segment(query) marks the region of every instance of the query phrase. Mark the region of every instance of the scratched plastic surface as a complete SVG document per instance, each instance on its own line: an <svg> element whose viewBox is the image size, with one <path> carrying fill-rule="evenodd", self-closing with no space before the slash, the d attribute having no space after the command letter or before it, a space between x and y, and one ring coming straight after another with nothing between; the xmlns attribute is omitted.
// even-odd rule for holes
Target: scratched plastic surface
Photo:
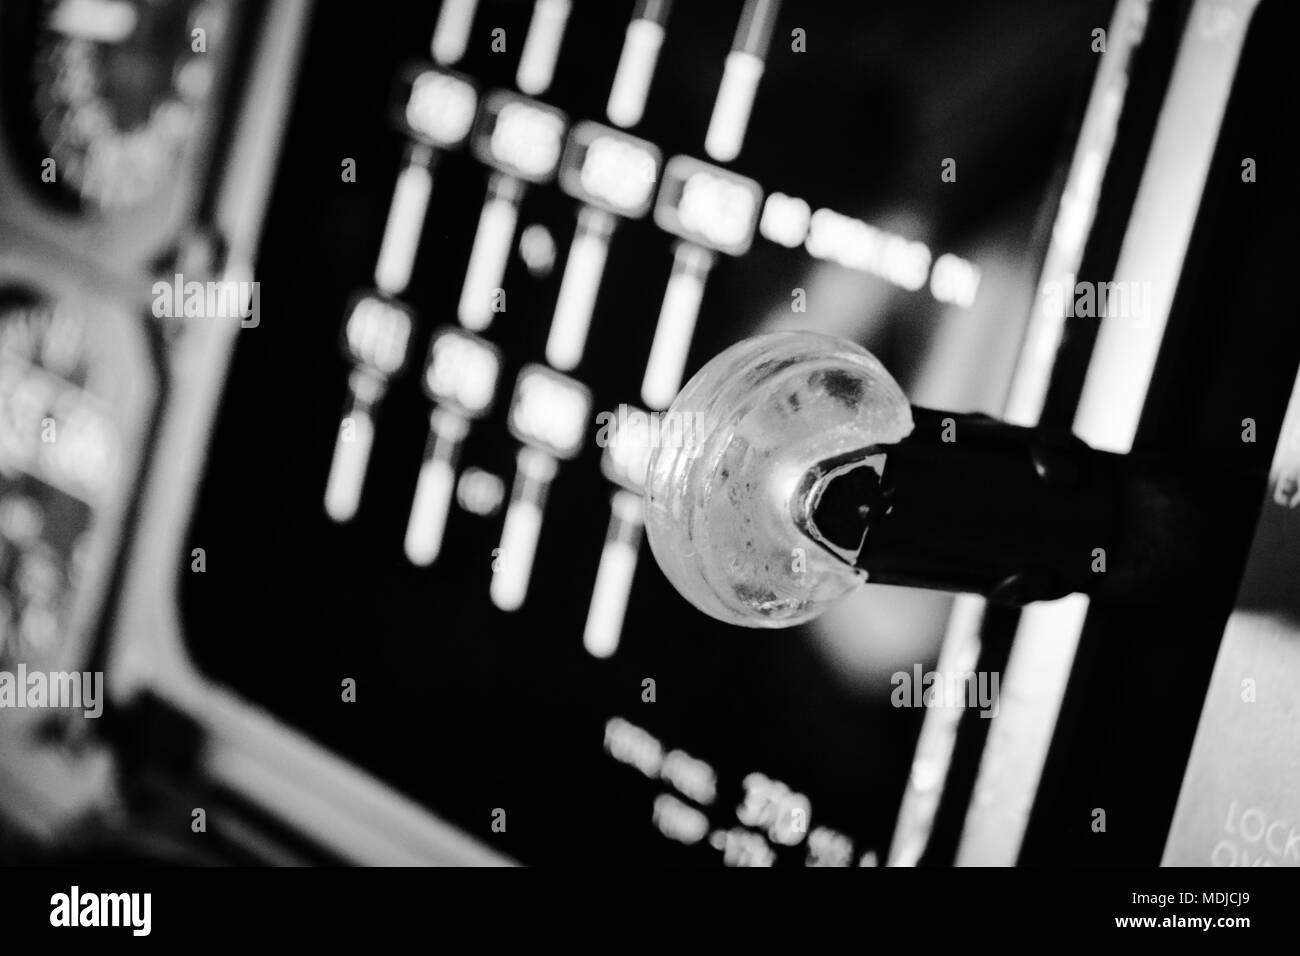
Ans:
<svg viewBox="0 0 1300 956"><path fill-rule="evenodd" d="M898 385L875 357L854 344L827 335L790 332L754 336L722 352L687 383L664 417L661 442L650 458L647 495L647 536L658 563L678 591L702 611L721 621L751 627L788 627L810 619L860 583L859 574L803 536L791 518L791 503L803 475L819 461L869 446L896 442L912 431L910 406Z"/></svg>

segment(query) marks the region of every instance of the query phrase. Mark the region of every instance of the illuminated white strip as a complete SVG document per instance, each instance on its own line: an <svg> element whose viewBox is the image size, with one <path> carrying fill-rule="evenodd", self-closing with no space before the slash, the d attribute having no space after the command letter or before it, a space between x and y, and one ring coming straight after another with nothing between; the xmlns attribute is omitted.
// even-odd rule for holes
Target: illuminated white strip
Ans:
<svg viewBox="0 0 1300 956"><path fill-rule="evenodd" d="M642 119L650 87L665 33L662 24L638 17L629 23L607 106L607 116L614 125L626 128L634 126Z"/></svg>
<svg viewBox="0 0 1300 956"><path fill-rule="evenodd" d="M491 599L503 611L517 611L525 599L542 522L542 509L532 501L519 500L511 502L507 510L498 560L498 570L494 572L490 589Z"/></svg>
<svg viewBox="0 0 1300 956"><path fill-rule="evenodd" d="M340 434L336 442L325 495L325 507L328 515L337 522L346 522L354 516L358 508L374 434L373 420L368 412L362 411L353 414L341 423ZM350 441L343 438L343 432L349 420L352 424Z"/></svg>
<svg viewBox="0 0 1300 956"><path fill-rule="evenodd" d="M556 461L544 452L525 447L519 451L514 490L506 513L500 546L494 558L495 566L490 586L490 596L494 604L503 611L515 611L522 606L527 593L542 524L545 495L556 469Z"/></svg>
<svg viewBox="0 0 1300 956"><path fill-rule="evenodd" d="M664 409L670 405L680 387L705 287L708 265L698 266L699 256L709 256L705 250L685 243L677 247L676 259L662 305L641 389L642 400L652 409Z"/></svg>
<svg viewBox="0 0 1300 956"><path fill-rule="evenodd" d="M420 471L404 543L405 552L409 560L418 567L433 564L440 552L456 481L455 464L459 446L468 430L468 423L460 416L442 409L434 409L430 419L431 434L428 451Z"/></svg>
<svg viewBox="0 0 1300 956"><path fill-rule="evenodd" d="M340 423L325 492L325 508L328 515L337 522L346 522L354 516L358 508L374 437L374 424L370 409L370 402L357 395L358 387L364 383L373 384L373 380L354 372L351 409Z"/></svg>
<svg viewBox="0 0 1300 956"><path fill-rule="evenodd" d="M50 29L60 34L93 43L117 44L131 36L137 25L137 13L134 4L120 0L63 0L55 10L50 22Z"/></svg>
<svg viewBox="0 0 1300 956"><path fill-rule="evenodd" d="M435 456L425 461L421 468L404 543L405 552L411 563L421 567L434 563L440 553L456 479L454 466L445 457Z"/></svg>
<svg viewBox="0 0 1300 956"><path fill-rule="evenodd" d="M934 707L926 709L888 858L889 866L916 866L925 850L944 787L963 713L961 708ZM941 674L974 672L978 664L980 628L986 604L982 597L962 593L955 598L935 671Z"/></svg>
<svg viewBox="0 0 1300 956"><path fill-rule="evenodd" d="M638 558L638 548L629 542L621 540L608 540L604 546L584 634L584 647L594 657L607 658L613 655L618 647Z"/></svg>
<svg viewBox="0 0 1300 956"><path fill-rule="evenodd" d="M1045 755L1055 729L1056 721L1089 603L1084 595L1074 595L1060 600L1029 605L1022 614L1000 688L997 713L989 732L956 861L959 866L1011 866L1016 863L1026 822L1037 790Z"/></svg>
<svg viewBox="0 0 1300 956"><path fill-rule="evenodd" d="M558 370L568 371L579 365L584 351L608 253L609 237L613 227L613 216L593 209L584 209L568 257L546 346L546 356L549 363Z"/></svg>
<svg viewBox="0 0 1300 956"><path fill-rule="evenodd" d="M1254 0L1225 4L1201 0L1189 21L1149 153L1146 170L1133 204L1132 222L1155 227L1130 229L1124 238L1114 276L1117 286L1149 284L1151 290L1149 314L1138 317L1106 315L1102 320L1074 422L1074 433L1096 448L1121 453L1130 451L1169 315L1220 127ZM1225 28L1212 34L1201 26L1230 7L1237 13L1224 20ZM1133 414L1116 414L1116 409L1131 409Z"/></svg>
<svg viewBox="0 0 1300 956"><path fill-rule="evenodd" d="M404 168L397 181L375 272L375 282L378 289L389 295L396 295L403 291L409 283L432 188L432 173L424 164L412 164Z"/></svg>
<svg viewBox="0 0 1300 956"><path fill-rule="evenodd" d="M493 318L493 296L502 284L517 224L518 214L517 200L512 196L495 193L490 195L484 206L477 229L458 309L459 320L467 328L475 332L487 329Z"/></svg>
<svg viewBox="0 0 1300 956"><path fill-rule="evenodd" d="M463 57L467 47L478 0L443 0L431 45L432 55L437 62L443 65L452 65Z"/></svg>
<svg viewBox="0 0 1300 956"><path fill-rule="evenodd" d="M641 529L643 525L643 505L640 496L621 488L613 497L610 529L603 549L584 632L584 648L596 658L607 658L615 653L620 639L637 564Z"/></svg>
<svg viewBox="0 0 1300 956"><path fill-rule="evenodd" d="M1033 427L1038 422L1049 387L1051 373L1064 336L1065 316L1051 308L1045 293L1050 283L1072 282L1082 261L1085 244L1095 220L1105 168L1113 151L1120 116L1126 96L1132 59L1146 28L1149 0L1124 0L1115 10L1110 36L1123 38L1122 42L1113 43L1098 67L1069 175L1063 189L1054 226L1003 416L1009 422Z"/></svg>
<svg viewBox="0 0 1300 956"><path fill-rule="evenodd" d="M722 162L734 160L740 153L760 80L764 71L764 59L750 53L734 51L728 55L718 96L715 104L705 142L705 150L715 160Z"/></svg>
<svg viewBox="0 0 1300 956"><path fill-rule="evenodd" d="M537 0L527 34L516 77L517 85L522 92L534 96L540 95L550 86L571 7L571 0Z"/></svg>

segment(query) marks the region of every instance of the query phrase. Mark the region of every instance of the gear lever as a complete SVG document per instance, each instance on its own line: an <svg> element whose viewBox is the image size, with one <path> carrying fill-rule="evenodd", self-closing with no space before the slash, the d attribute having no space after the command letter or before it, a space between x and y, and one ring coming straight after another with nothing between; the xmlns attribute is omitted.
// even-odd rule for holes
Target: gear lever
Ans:
<svg viewBox="0 0 1300 956"><path fill-rule="evenodd" d="M816 333L784 332L755 336L720 353L687 383L662 419L661 433L647 465L646 528L651 549L668 579L696 607L721 621L753 627L787 627L808 620L863 581L980 593L994 601L1017 605L1081 592L1141 601L1194 583L1205 572L1203 552L1187 543L1221 538L1212 501L1230 478L1163 462L1096 451L1068 432L1010 425L988 417L911 407L897 384L876 358L853 343Z"/></svg>

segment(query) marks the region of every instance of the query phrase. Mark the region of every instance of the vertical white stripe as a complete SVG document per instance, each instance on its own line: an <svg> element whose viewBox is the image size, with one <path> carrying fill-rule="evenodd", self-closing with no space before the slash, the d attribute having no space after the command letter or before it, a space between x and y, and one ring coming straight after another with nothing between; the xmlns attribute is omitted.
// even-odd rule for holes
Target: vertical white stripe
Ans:
<svg viewBox="0 0 1300 956"><path fill-rule="evenodd" d="M643 522L641 497L621 488L612 498L610 528L603 548L584 632L584 648L596 658L608 658L616 652L620 639L637 564L641 529Z"/></svg>
<svg viewBox="0 0 1300 956"><path fill-rule="evenodd" d="M551 84L571 6L570 0L537 0L529 27L515 80L520 90L528 95L537 96L545 92Z"/></svg>
<svg viewBox="0 0 1300 956"><path fill-rule="evenodd" d="M476 10L477 0L443 0L431 45L431 52L436 62L443 65L453 65L462 58L466 50Z"/></svg>
<svg viewBox="0 0 1300 956"><path fill-rule="evenodd" d="M409 283L432 188L432 173L425 165L412 164L403 169L396 184L375 272L375 282L378 289L388 295L396 295L405 290Z"/></svg>
<svg viewBox="0 0 1300 956"><path fill-rule="evenodd" d="M1125 235L1113 279L1133 290L1149 290L1149 300L1138 315L1105 316L1102 320L1074 422L1074 433L1096 448L1124 454L1131 450L1202 196L1254 2L1219 3L1200 0L1189 19L1132 212L1132 226ZM1212 18L1230 27L1211 36L1203 25Z"/></svg>
<svg viewBox="0 0 1300 956"><path fill-rule="evenodd" d="M964 709L935 707L926 709L888 858L889 866L916 866L926 848L943 791ZM974 672L978 662L980 628L987 603L981 596L962 593L955 598L935 671L941 674Z"/></svg>
<svg viewBox="0 0 1300 956"><path fill-rule="evenodd" d="M609 235L580 226L574 238L566 265L546 346L546 356L549 363L558 370L570 371L580 363L583 354L608 252Z"/></svg>
<svg viewBox="0 0 1300 956"><path fill-rule="evenodd" d="M540 535L546 493L558 467L555 459L541 450L524 446L518 451L516 475L499 547L494 555L494 569L489 595L497 607L505 611L514 611L521 607L526 597Z"/></svg>
<svg viewBox="0 0 1300 956"><path fill-rule="evenodd" d="M705 150L712 158L720 162L729 162L739 155L747 129L759 82L764 71L764 61L756 55L736 51L728 55L721 84L706 137Z"/></svg>
<svg viewBox="0 0 1300 956"><path fill-rule="evenodd" d="M1041 602L1027 607L1021 616L999 692L998 710L990 729L956 860L958 866L1013 866L1017 861L1026 822L1037 791L1047 749L1050 743L1089 604L1085 595L1073 595L1053 602Z"/></svg>
<svg viewBox="0 0 1300 956"><path fill-rule="evenodd" d="M665 409L671 403L680 387L704 291L705 276L693 271L675 270L669 281L662 306L641 389L642 400L652 409Z"/></svg>
<svg viewBox="0 0 1300 956"><path fill-rule="evenodd" d="M495 292L502 284L517 223L518 207L512 198L494 195L488 198L483 209L473 245L458 309L459 319L466 328L477 332L486 329L493 319L492 300Z"/></svg>
<svg viewBox="0 0 1300 956"><path fill-rule="evenodd" d="M533 500L518 499L510 502L507 511L497 560L498 564L491 581L490 596L496 606L504 611L514 611L521 607L526 596L542 524L542 510Z"/></svg>
<svg viewBox="0 0 1300 956"><path fill-rule="evenodd" d="M604 545L584 633L584 646L589 653L598 658L606 658L613 655L618 647L638 558L638 548L625 541L609 540Z"/></svg>
<svg viewBox="0 0 1300 956"><path fill-rule="evenodd" d="M418 567L432 564L440 553L455 484L455 471L451 462L441 457L434 457L424 462L420 471L404 543L405 552L409 560Z"/></svg>
<svg viewBox="0 0 1300 956"><path fill-rule="evenodd" d="M374 425L369 411L355 408L341 423L335 446L325 493L325 506L327 514L336 522L346 522L354 516L358 508L374 436ZM344 439L351 421L351 440Z"/></svg>
<svg viewBox="0 0 1300 956"><path fill-rule="evenodd" d="M645 19L634 19L628 26L622 51L607 105L607 116L614 125L626 128L635 126L642 118L665 32L661 24Z"/></svg>

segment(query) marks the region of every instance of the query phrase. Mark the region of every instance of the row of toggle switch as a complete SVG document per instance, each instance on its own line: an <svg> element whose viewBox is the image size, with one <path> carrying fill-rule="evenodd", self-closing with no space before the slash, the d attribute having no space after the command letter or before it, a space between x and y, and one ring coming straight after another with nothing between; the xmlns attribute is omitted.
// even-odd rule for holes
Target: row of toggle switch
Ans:
<svg viewBox="0 0 1300 956"><path fill-rule="evenodd" d="M476 123L470 107L478 98L469 80L428 67L407 73L401 123L415 141L398 182L376 272L376 287L387 296L400 293L409 281L419 234L432 186L431 162L440 153L468 144L475 157L492 169L457 308L459 323L474 332L486 331L498 310L501 286L518 226L519 207L527 187L557 181L559 189L580 202L578 222L566 261L546 347L547 361L558 370L571 371L582 359L609 248L619 223L652 215L656 225L679 239L642 386L642 399L653 408L666 408L680 385L709 270L718 253L739 257L749 250L758 222L763 194L755 181L688 156L674 156L665 164L653 143L587 120L569 127L563 113L536 101L499 89L485 97Z"/></svg>
<svg viewBox="0 0 1300 956"><path fill-rule="evenodd" d="M762 191L754 181L687 156L664 159L654 144L597 122L570 123L562 111L518 93L497 89L482 96L473 80L446 67L463 56L475 12L473 0L446 0L431 44L438 66L414 65L401 74L392 115L410 142L398 177L374 273L374 290L355 297L344 325L344 350L353 366L325 494L326 512L341 523L356 514L375 435L375 420L388 383L404 367L415 318L398 299L410 283L440 155L466 147L491 172L457 307L458 328L445 326L433 336L421 383L432 402L428 436L404 541L406 556L417 566L431 565L440 554L456 482L460 449L470 429L493 405L501 369L500 352L480 336L494 319L526 189L553 182L580 204L546 345L548 367L530 363L518 376L506 421L520 448L489 593L501 610L516 611L526 599L548 492L561 462L577 455L592 418L589 389L566 375L582 361L611 241L620 222L647 217L675 237L674 260L642 383L642 399L652 408L667 407L681 383L707 277L717 254L744 255L757 227ZM641 495L650 432L625 426L605 441L601 468L614 486L609 525L583 640L593 656L608 657L617 647L640 546L643 522ZM638 3L610 94L608 116L617 126L635 126L643 111L670 4L652 1ZM537 95L548 87L571 4L566 0L538 0L516 78L521 92ZM738 153L753 96L732 73L762 74L734 66L732 52L706 147L712 157L729 159ZM736 41L752 59L766 43L776 4L750 1Z"/></svg>
<svg viewBox="0 0 1300 956"><path fill-rule="evenodd" d="M592 421L590 390L571 378L539 364L528 364L517 377L507 416L508 431L521 445L490 588L491 599L503 611L517 610L524 602L543 523L547 495L560 463L580 453ZM433 336L422 380L424 392L433 401L429 435L408 520L404 546L409 561L419 566L431 565L440 554L457 478L459 451L473 421L485 416L493 407L501 366L500 354L494 345L463 329L445 326ZM649 413L624 407L616 417L611 412L597 439L603 447L601 465L604 475L617 486L611 500L611 521L602 553L584 637L585 646L594 656L608 657L617 647L640 546L643 523L641 497L649 453L657 436ZM401 366L395 345L410 338L410 313L374 295L357 300L345 329L345 346L356 364L352 377L361 381L340 427L325 505L334 520L344 521L355 513L374 432L374 415L387 381Z"/></svg>
<svg viewBox="0 0 1300 956"><path fill-rule="evenodd" d="M707 155L720 162L731 162L740 153L766 60L781 0L746 0L725 62L722 81L714 105L704 145ZM607 118L618 127L631 128L641 121L665 36L672 0L638 0L628 26L606 107ZM530 96L540 96L550 87L572 8L572 0L536 0L516 73L517 89ZM477 11L477 0L443 0L430 50L436 63L444 67L456 65L467 50Z"/></svg>

